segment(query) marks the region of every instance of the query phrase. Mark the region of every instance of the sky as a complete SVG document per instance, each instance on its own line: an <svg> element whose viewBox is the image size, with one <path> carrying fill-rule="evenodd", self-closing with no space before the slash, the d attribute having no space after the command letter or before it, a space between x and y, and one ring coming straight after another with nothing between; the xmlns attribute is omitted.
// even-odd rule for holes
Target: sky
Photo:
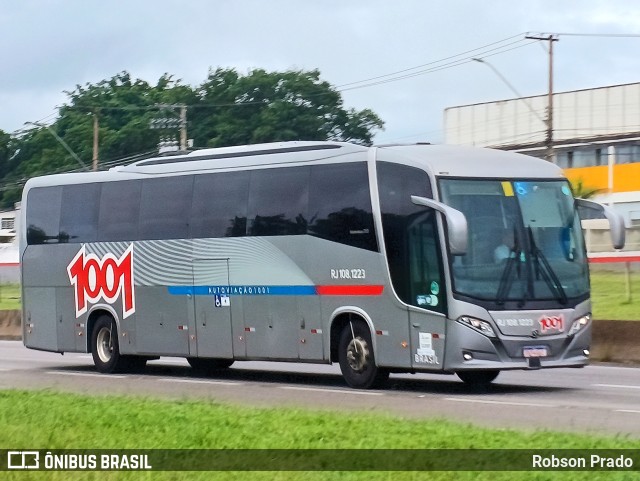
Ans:
<svg viewBox="0 0 640 481"><path fill-rule="evenodd" d="M370 108L384 120L386 129L375 136L375 143L444 142L443 113L447 107L515 98L514 90L525 96L546 94L548 86L548 43L524 39L526 33L560 34L554 45L554 88L556 92L640 82L640 3L636 0L200 0L5 0L0 9L1 72L0 79L0 130L11 133L23 129L25 122L52 122L74 86L100 82L122 71L153 84L166 72L195 87L205 81L210 68L234 68L244 74L257 67L270 71L319 69L322 78L341 90L346 108ZM472 60L473 56L483 58L508 82L509 86L489 66Z"/></svg>

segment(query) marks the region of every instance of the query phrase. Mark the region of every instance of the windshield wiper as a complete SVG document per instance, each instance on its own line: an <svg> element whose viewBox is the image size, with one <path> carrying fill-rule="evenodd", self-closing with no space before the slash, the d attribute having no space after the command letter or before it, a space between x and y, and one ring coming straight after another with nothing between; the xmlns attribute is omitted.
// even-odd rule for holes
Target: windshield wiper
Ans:
<svg viewBox="0 0 640 481"><path fill-rule="evenodd" d="M504 304L513 284L511 280L513 270L521 256L521 250L519 246L518 238L515 227L514 230L514 244L512 249L510 249L509 256L506 261L505 267L502 273L496 297L496 302L499 306Z"/></svg>
<svg viewBox="0 0 640 481"><path fill-rule="evenodd" d="M566 293L560 281L545 255L537 246L534 239L531 226L527 227L529 236L531 251L531 255L536 271L536 278L542 277L551 292L555 292L557 294L559 302L562 304L566 304L568 300Z"/></svg>

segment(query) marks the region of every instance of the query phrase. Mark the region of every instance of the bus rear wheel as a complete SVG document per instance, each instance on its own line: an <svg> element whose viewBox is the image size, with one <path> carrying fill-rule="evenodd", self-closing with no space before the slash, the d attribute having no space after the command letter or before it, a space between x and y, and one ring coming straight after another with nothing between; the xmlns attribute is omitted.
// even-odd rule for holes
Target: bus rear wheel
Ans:
<svg viewBox="0 0 640 481"><path fill-rule="evenodd" d="M343 329L340 338L338 350L338 358L342 374L345 380L350 387L361 389L367 389L381 386L387 381L389 374L388 370L381 368L376 365L375 358L371 336L368 326L364 323L359 321L350 321Z"/></svg>
<svg viewBox="0 0 640 481"><path fill-rule="evenodd" d="M97 320L92 331L91 342L91 351L95 366L99 372L108 373L139 371L143 370L146 364L147 358L134 356L125 356L121 355L119 349L117 327L115 321L109 315L102 315Z"/></svg>
<svg viewBox="0 0 640 481"><path fill-rule="evenodd" d="M480 370L476 371L460 371L456 372L457 376L466 384L470 386L479 387L488 386L492 381L496 379L500 372L499 370Z"/></svg>

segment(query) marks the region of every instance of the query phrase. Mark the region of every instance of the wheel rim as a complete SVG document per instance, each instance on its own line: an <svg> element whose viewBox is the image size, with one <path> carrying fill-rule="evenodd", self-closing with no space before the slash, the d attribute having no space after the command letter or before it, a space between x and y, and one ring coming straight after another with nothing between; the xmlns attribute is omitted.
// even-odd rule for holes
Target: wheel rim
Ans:
<svg viewBox="0 0 640 481"><path fill-rule="evenodd" d="M98 333L97 338L97 353L99 357L102 362L107 363L111 360L113 353L113 346L110 328L102 327Z"/></svg>
<svg viewBox="0 0 640 481"><path fill-rule="evenodd" d="M359 373L364 371L367 368L369 360L369 348L367 342L358 336L357 338L351 340L348 345L346 358L349 365L352 370Z"/></svg>

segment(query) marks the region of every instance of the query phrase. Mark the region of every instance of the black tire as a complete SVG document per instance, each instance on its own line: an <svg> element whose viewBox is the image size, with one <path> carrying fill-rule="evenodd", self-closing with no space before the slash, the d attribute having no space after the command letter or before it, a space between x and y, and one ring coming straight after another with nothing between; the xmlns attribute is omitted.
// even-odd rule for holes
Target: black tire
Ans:
<svg viewBox="0 0 640 481"><path fill-rule="evenodd" d="M367 389L375 387L381 387L387 380L389 375L389 371L383 368L379 368L376 364L371 335L368 327L363 321L350 321L343 329L340 338L338 350L338 357L341 370L344 378L349 386L358 389Z"/></svg>
<svg viewBox="0 0 640 481"><path fill-rule="evenodd" d="M478 387L488 386L492 381L496 379L500 372L499 370L480 370L476 371L460 371L456 372L457 376L466 384L471 386Z"/></svg>
<svg viewBox="0 0 640 481"><path fill-rule="evenodd" d="M97 320L93 328L91 339L91 350L94 363L98 371L104 373L126 372L130 366L130 359L120 355L119 348L117 328L115 321L109 315L102 315Z"/></svg>
<svg viewBox="0 0 640 481"><path fill-rule="evenodd" d="M232 359L210 358L197 358L191 357L186 359L194 370L205 373L209 373L218 371L223 370L229 368L233 364L234 360Z"/></svg>

